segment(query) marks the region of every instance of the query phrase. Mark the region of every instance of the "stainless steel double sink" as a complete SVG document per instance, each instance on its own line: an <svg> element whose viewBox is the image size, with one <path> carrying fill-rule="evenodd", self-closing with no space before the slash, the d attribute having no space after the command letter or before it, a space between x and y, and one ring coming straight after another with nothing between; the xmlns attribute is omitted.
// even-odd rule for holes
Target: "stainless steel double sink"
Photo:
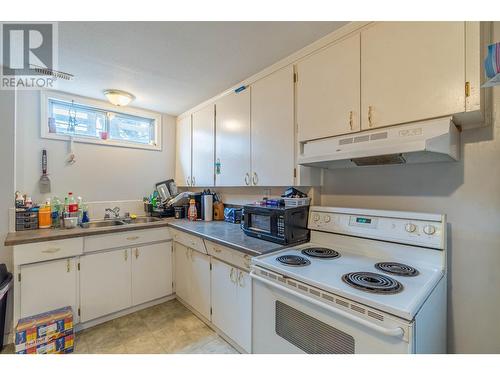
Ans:
<svg viewBox="0 0 500 375"><path fill-rule="evenodd" d="M117 220L112 219L108 220L98 221L89 222L84 228L95 228L108 227L126 225L140 224L161 221L161 218L149 217L138 217L134 219L115 219Z"/></svg>

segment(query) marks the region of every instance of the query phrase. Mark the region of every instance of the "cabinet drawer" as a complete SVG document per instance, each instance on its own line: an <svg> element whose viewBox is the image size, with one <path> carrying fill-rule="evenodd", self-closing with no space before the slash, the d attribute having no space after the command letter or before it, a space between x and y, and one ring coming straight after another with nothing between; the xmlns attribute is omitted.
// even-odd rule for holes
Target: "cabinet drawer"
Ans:
<svg viewBox="0 0 500 375"><path fill-rule="evenodd" d="M26 264L74 256L82 254L83 248L83 238L72 238L70 239L26 244L14 246L14 261L16 265Z"/></svg>
<svg viewBox="0 0 500 375"><path fill-rule="evenodd" d="M173 240L187 247L202 253L207 254L207 250L204 243L203 239L199 237L174 229L170 229L172 234Z"/></svg>
<svg viewBox="0 0 500 375"><path fill-rule="evenodd" d="M162 241L166 241L171 239L171 236L167 228L159 228L157 229L137 230L125 232L115 233L99 236L92 236L85 238L84 245L84 252L90 252L108 249L137 246L136 245Z"/></svg>
<svg viewBox="0 0 500 375"><path fill-rule="evenodd" d="M227 263L231 264L245 270L249 270L250 264L251 256L225 246L209 241L205 241L208 252L208 254Z"/></svg>

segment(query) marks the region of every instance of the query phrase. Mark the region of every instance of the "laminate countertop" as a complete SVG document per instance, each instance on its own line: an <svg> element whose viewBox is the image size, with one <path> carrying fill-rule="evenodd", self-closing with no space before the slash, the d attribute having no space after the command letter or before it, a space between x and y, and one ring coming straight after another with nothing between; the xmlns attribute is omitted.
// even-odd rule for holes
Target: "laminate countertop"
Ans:
<svg viewBox="0 0 500 375"><path fill-rule="evenodd" d="M280 249L285 246L278 244L262 240L248 236L244 233L239 224L234 224L222 221L213 221L209 222L201 221L190 221L183 219L178 220L171 218L166 218L158 221L147 223L128 224L116 226L96 228L50 229L42 229L14 232L8 233L5 242L5 246L13 246L25 244L73 238L140 230L169 227L195 235L248 254L254 256L269 253Z"/></svg>

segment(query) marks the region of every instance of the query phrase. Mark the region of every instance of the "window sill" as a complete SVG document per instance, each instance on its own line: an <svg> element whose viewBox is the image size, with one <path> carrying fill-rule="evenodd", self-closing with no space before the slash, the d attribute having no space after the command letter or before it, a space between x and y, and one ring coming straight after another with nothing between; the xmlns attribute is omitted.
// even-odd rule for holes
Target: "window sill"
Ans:
<svg viewBox="0 0 500 375"><path fill-rule="evenodd" d="M138 149L154 151L162 151L162 147L155 145L143 145L135 143L128 143L123 141L109 140L111 139L105 140L75 135L76 136L65 135L47 132L47 133L41 135L41 138L53 140L68 141L72 140L77 143L83 143L107 146L117 147Z"/></svg>

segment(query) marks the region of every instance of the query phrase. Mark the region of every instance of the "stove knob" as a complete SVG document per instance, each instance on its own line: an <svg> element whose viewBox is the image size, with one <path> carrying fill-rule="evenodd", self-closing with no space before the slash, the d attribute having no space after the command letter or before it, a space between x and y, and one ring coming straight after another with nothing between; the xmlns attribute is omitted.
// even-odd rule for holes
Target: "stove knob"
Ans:
<svg viewBox="0 0 500 375"><path fill-rule="evenodd" d="M314 222L316 222L320 220L320 218L319 214L313 214L312 218Z"/></svg>
<svg viewBox="0 0 500 375"><path fill-rule="evenodd" d="M414 232L416 230L416 226L415 225L411 223L407 223L405 226L405 230L410 233Z"/></svg>
<svg viewBox="0 0 500 375"><path fill-rule="evenodd" d="M330 215L326 215L324 218L324 222L327 223L328 223L332 220L331 219Z"/></svg>
<svg viewBox="0 0 500 375"><path fill-rule="evenodd" d="M433 235L436 231L436 230L435 226L431 225L425 225L423 228L424 233L428 235Z"/></svg>

